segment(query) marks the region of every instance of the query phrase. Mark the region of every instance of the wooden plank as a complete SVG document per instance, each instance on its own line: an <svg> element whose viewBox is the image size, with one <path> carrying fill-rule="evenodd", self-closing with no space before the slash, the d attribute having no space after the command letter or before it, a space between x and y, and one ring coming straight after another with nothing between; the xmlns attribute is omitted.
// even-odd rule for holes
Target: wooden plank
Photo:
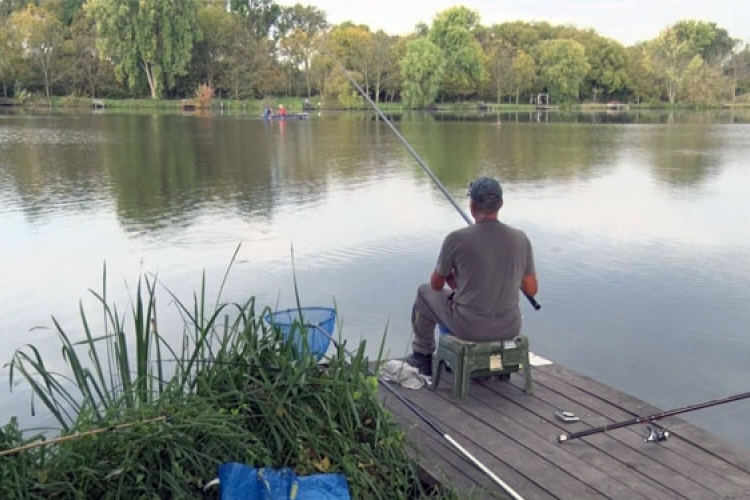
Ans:
<svg viewBox="0 0 750 500"><path fill-rule="evenodd" d="M643 436L637 435L626 427L608 432L612 437L630 446L644 455L651 457L672 471L672 476L676 473L694 485L694 488L682 489L681 493L689 497L702 498L706 489L715 494L731 497L735 496L740 498L750 496L747 489L728 480L728 478L700 465L701 459L694 455L705 455L693 447L692 460L675 451L675 442L678 438L658 444L645 444ZM568 383L572 375L567 373L564 379L559 377L551 370L538 370L534 384L543 386L553 391L550 395L551 399L555 397L554 393L561 395L583 407L607 418L612 422L632 418L632 414L602 398ZM616 396L620 403L625 395L616 390ZM591 426L601 425L598 423Z"/></svg>
<svg viewBox="0 0 750 500"><path fill-rule="evenodd" d="M582 481L566 473L546 457L540 455L502 434L496 433L485 423L468 417L464 406L472 401L460 405L448 404L443 400L436 398L434 393L428 390L410 391L410 399L431 416L452 435L463 435L468 441L463 445L484 462L487 466L493 468L494 464L505 463L558 498L582 499L587 498L602 498L601 493ZM515 489L515 485L509 484Z"/></svg>
<svg viewBox="0 0 750 500"><path fill-rule="evenodd" d="M411 434L416 428L425 431L419 435L418 444L424 447L426 453L433 452L430 460L425 464L428 472L432 473L449 465L448 469L459 469L461 475L470 477L475 483L496 494L501 489L491 479L472 464L441 436L395 398L384 398L384 405L398 418L400 423ZM487 461L488 456L475 449L471 448L470 440L461 434L451 430L449 434L506 483L529 498L550 499L555 497L512 468L490 456L494 462ZM419 391L413 391L406 389L396 389L411 401L413 393L430 391L426 388ZM448 432L448 427L430 416L434 420ZM462 481L462 477L458 476L455 480ZM430 436L428 440L423 440L426 436Z"/></svg>
<svg viewBox="0 0 750 500"><path fill-rule="evenodd" d="M488 476L465 460L446 440L420 421L413 421L415 415L403 405L397 402L387 407L403 427L409 438L416 446L412 451L414 458L425 472L442 486L461 492L471 492L471 498L486 498L490 499L507 498L507 496L494 490L499 489ZM553 498L540 490L540 498Z"/></svg>

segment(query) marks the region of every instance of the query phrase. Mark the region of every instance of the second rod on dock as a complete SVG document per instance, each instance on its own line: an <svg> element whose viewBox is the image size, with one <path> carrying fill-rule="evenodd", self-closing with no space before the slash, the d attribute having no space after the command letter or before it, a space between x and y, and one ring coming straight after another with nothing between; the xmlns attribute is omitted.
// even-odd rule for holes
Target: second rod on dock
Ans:
<svg viewBox="0 0 750 500"><path fill-rule="evenodd" d="M619 428L642 423L651 423L661 419L676 415L735 401L750 398L750 392L713 400L684 407L665 411L647 416L639 417L577 432L561 434L558 439L559 442L563 442L600 433Z"/></svg>

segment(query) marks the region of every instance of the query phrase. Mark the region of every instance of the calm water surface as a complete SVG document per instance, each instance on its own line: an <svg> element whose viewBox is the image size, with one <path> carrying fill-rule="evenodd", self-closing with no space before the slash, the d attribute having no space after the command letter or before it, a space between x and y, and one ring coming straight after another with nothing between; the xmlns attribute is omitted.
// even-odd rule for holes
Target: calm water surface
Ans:
<svg viewBox="0 0 750 500"><path fill-rule="evenodd" d="M205 271L210 297L215 297L233 253L241 245L221 300L241 302L251 296L272 307L294 306L292 251L302 305L338 306L342 335L352 343L365 339L373 356L386 330L386 346L394 357L409 352L409 311L416 287L430 276L443 235L465 223L386 126L366 114L324 115L304 122L266 123L254 117L138 114L18 115L0 115L0 362L10 361L14 350L29 342L41 348L51 369L66 371L50 318L54 316L68 333L80 338L79 301L92 316L98 313L89 289L100 291L106 262L109 298L127 312L129 292L141 274L152 274L188 304ZM501 219L526 231L534 245L541 288L539 313L523 301L525 328L535 352L666 409L749 391L750 323L750 128L748 116L723 114L536 115L531 114L495 116L406 115L395 124L461 204L469 181L481 174L500 177L507 195ZM691 413L686 418L750 449L750 402L744 401ZM9 391L7 367L0 370L0 423L17 414L24 427L49 425L49 417L30 415L30 391L22 384ZM159 292L163 319L176 309L165 292ZM164 319L161 334L180 338L177 323Z"/></svg>

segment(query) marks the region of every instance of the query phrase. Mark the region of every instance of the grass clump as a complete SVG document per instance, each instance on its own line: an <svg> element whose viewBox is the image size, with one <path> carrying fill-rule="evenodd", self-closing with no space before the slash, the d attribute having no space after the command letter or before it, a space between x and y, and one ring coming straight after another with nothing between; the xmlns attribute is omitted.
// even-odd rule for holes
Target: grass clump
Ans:
<svg viewBox="0 0 750 500"><path fill-rule="evenodd" d="M81 329L73 334L53 319L70 375L49 372L38 349L30 345L18 350L10 363L11 383L20 376L31 385L34 395L59 422L60 436L54 446L40 446L8 455L3 454L38 440L41 436L25 437L14 419L0 430L0 499L81 498L201 498L219 496L216 488L204 493L203 486L216 477L218 464L233 461L256 467L291 467L300 476L321 472L344 473L353 498L418 498L426 495L409 454L410 444L392 416L380 404L377 379L369 375L364 343L350 356L340 346L320 364L310 352L302 352L262 319L269 309L256 310L254 297L243 303L219 303L207 305L204 280L189 307L168 291L182 318L183 337L179 349L169 344L159 332L156 297L158 279L140 278L126 315L107 300L105 268L102 292L93 292L101 308L100 325L95 326L81 306Z"/></svg>

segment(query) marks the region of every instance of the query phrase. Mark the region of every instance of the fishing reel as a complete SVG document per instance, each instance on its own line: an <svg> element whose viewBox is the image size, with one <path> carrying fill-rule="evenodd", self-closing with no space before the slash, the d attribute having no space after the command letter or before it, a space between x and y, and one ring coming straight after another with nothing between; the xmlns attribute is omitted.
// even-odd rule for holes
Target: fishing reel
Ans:
<svg viewBox="0 0 750 500"><path fill-rule="evenodd" d="M655 425L651 425L647 426L648 435L645 439L645 442L649 443L665 441L670 437L670 432L666 429L662 427Z"/></svg>

